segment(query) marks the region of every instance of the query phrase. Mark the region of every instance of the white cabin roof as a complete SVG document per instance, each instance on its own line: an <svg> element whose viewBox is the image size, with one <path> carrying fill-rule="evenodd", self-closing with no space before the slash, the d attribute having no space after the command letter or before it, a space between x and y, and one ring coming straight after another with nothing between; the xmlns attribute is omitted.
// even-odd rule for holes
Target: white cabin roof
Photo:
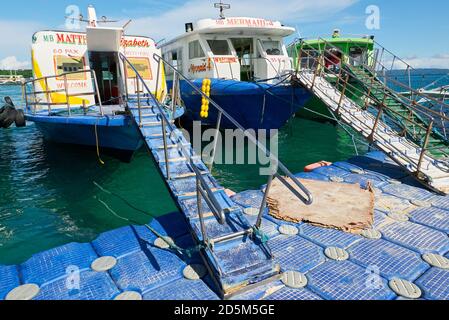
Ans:
<svg viewBox="0 0 449 320"><path fill-rule="evenodd" d="M267 36L287 37L295 32L294 28L282 25L281 22L277 21L268 20L260 18L240 17L230 17L223 19L202 19L193 24L193 31L184 33L184 34L175 38L174 39L163 44L164 46L182 39L183 38L196 34L214 34L227 35L250 36L262 35Z"/></svg>

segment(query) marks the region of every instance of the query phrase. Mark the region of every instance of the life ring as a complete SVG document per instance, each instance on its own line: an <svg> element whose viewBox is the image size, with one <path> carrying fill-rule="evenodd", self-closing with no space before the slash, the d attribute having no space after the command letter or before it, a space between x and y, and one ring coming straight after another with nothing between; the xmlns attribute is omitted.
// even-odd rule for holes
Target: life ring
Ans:
<svg viewBox="0 0 449 320"><path fill-rule="evenodd" d="M323 161L319 161L321 162L314 163L309 165L304 168L304 172L311 172L317 169L322 167L326 167L332 165L332 163L331 162Z"/></svg>

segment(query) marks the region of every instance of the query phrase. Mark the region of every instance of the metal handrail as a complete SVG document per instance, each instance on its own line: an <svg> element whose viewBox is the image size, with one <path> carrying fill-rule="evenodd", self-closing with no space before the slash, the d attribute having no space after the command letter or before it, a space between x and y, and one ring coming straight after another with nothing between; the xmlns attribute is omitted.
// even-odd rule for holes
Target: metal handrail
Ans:
<svg viewBox="0 0 449 320"><path fill-rule="evenodd" d="M420 151L419 158L415 164L414 158L410 158L400 150L398 150L394 145L393 148L399 153L401 158L406 159L409 163L413 163L416 167L416 174L419 178L423 171L421 171L425 155L428 150L428 145L430 137L434 123L434 120L431 116L430 123L427 127L423 127L426 131L426 133L423 144ZM307 81L311 84L311 88L315 87L315 82L317 77L321 72L325 71L329 72L330 70L327 69L325 63L326 59L325 52L321 52L319 56L313 56L314 60L316 61L315 65L315 69L312 80L308 79ZM375 135L377 131L377 127L380 121L385 105L384 100L380 105L380 107L373 126L372 129L368 124L360 123L367 128L372 130L370 136L372 143L375 139ZM301 72L305 72L306 71L312 74L312 70L308 69L302 69ZM344 85L345 91L348 84L348 78L347 76ZM331 98L323 89L318 89L324 94L328 97ZM334 86L334 91L339 89ZM307 52L306 55L312 55ZM301 51L301 58L303 53ZM342 69L340 67L340 72ZM386 95L384 95L385 100ZM343 93L340 94L343 96ZM338 108L337 111L338 114Z"/></svg>
<svg viewBox="0 0 449 320"><path fill-rule="evenodd" d="M224 224L226 220L224 209L220 205L215 197L213 192L204 179L202 174L195 164L194 160L182 142L181 137L177 136L177 143L180 150L183 154L185 158L189 160L190 165L196 176L202 189L204 189L207 196L206 199L210 201L212 205L213 213L220 224ZM135 73L137 78L141 81L144 88L151 99L153 100L158 111L163 125L163 138L166 144L167 127L173 135L176 129L167 117L162 105L156 98L151 91L138 71L130 61L121 53L119 53L120 59L131 67ZM170 179L169 162L166 163L167 173L167 178ZM167 158L167 147L164 145L164 151ZM140 97L140 91L136 94ZM140 109L140 103L138 103L139 111ZM139 121L141 121L140 117Z"/></svg>
<svg viewBox="0 0 449 320"><path fill-rule="evenodd" d="M34 113L36 113L36 105L47 105L49 113L51 112L51 105L67 105L69 116L71 116L70 97L77 97L85 95L94 95L98 100L98 105L102 116L104 115L102 103L96 74L94 70L80 70L76 71L68 72L57 75L52 75L28 80L23 82L22 84L24 95L26 105L34 105ZM67 76L74 74L91 74L91 79L93 79L95 87L93 93L92 91L86 92L82 92L74 94L69 94L68 81ZM64 83L64 88L62 89L49 90L48 83L48 79L55 79L63 77ZM66 102L62 103L50 103L50 94L59 92L65 92ZM45 84L46 90L36 91L36 83L44 80ZM47 102L43 102L37 101L37 95L44 94L46 97ZM28 84L32 84L33 90L29 92L25 89ZM34 102L30 103L28 102L28 98L31 94L34 98Z"/></svg>
<svg viewBox="0 0 449 320"><path fill-rule="evenodd" d="M349 81L345 81L345 90L346 90L351 93L357 93L361 94L366 97L364 98L367 99L372 99L372 97L368 95L364 91L348 82ZM318 61L318 59L316 59L318 64L325 69L327 74L329 74L333 75L337 77L337 80L343 80L343 78L341 74L342 68L340 68L340 72L338 73L335 72L327 68L326 67L323 63ZM422 125L413 121L409 119L403 115L393 110L389 110L393 113L399 116L412 124L422 126ZM332 61L327 58L323 55L322 55L318 57L322 60L332 62ZM416 111L420 111L419 109L413 106L409 107L412 108L416 110ZM378 104L380 105L385 101L379 101L378 99ZM430 116L425 114L430 120L434 119ZM386 97L387 94L384 87L384 96ZM314 55L313 58L317 58ZM309 59L309 57L305 58ZM427 128L422 127L425 129Z"/></svg>
<svg viewBox="0 0 449 320"><path fill-rule="evenodd" d="M434 102L441 106L443 106L449 109L449 105L434 98L426 95L403 84L395 80L391 79L388 76L387 79L395 84L408 90L416 95L416 96L424 98ZM418 105L427 112L432 113L436 116L446 118L444 119L449 120L449 118L445 116L438 112L421 105L414 100L405 97L401 97L411 102L411 104L405 104L410 108L414 109L420 112L424 112L415 106ZM387 87L390 96L396 100L401 99L397 96L397 92L393 92L391 88ZM330 46L334 49L338 50L340 53L344 54L339 48L330 43L326 42L326 39L321 39L325 44ZM326 53L332 55L333 57L337 57L332 52ZM347 57L351 62L351 59L354 60L352 57L348 56ZM363 66L367 67L364 64Z"/></svg>
<svg viewBox="0 0 449 320"><path fill-rule="evenodd" d="M243 134L263 152L268 156L272 162L276 164L276 169L270 177L255 227L258 229L261 227L261 218L265 208L269 190L274 177L280 177L283 182L300 200L309 205L313 202L313 197L309 190L270 152L252 135L245 131L243 127L214 101L198 88L180 72L173 66L158 55L154 53L153 57L159 64L159 68L163 64L171 68L174 73L178 74L178 80L183 79L187 83L200 95L219 111L218 122L217 120L219 130L223 115L237 128L242 130ZM182 138L177 134L176 142L180 150L184 156L188 160L197 180L197 184L198 210L204 242L208 242L212 244L217 242L229 240L229 236L224 237L217 239L208 239L204 223L201 203L203 198L220 224L224 224L226 220L225 214L234 210L229 208L225 209L222 208L213 191L206 182L201 172L196 166L194 159L182 142ZM166 125L173 135L176 127L170 122L162 108L161 104L154 96L141 76L133 65L121 52L119 55L122 61L127 64L133 69L145 88L149 96L154 102L159 112L163 126L163 138L166 142ZM284 183L283 179L278 173L279 169L290 178L305 195L304 196L288 183ZM230 235L230 237L235 237L253 233L252 229ZM167 176L169 179L169 162L166 162L167 172ZM166 154L168 148L164 148Z"/></svg>
<svg viewBox="0 0 449 320"><path fill-rule="evenodd" d="M213 100L209 97L192 82L185 76L181 73L173 66L165 60L160 56L156 54L152 55L158 63L162 62L166 65L170 67L174 72L178 73L179 77L181 78L199 94L204 98L208 100L211 104L237 128L243 131L244 135L272 160L275 163L277 163L278 168L285 174L294 181L297 185L306 195L306 197L301 197L301 200L307 204L311 204L313 201L312 197L310 193L277 158L277 157L265 148L253 135L249 133L230 115L220 106Z"/></svg>

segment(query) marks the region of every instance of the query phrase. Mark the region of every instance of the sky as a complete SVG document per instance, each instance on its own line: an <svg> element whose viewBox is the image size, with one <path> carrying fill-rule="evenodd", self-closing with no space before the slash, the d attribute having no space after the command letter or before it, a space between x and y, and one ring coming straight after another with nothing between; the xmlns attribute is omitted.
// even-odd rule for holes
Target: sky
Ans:
<svg viewBox="0 0 449 320"><path fill-rule="evenodd" d="M231 9L225 12L227 16L257 17L281 21L285 24L297 28L297 36L312 38L330 35L335 28L341 29L342 35L375 35L378 42L411 64L414 68L449 68L449 1L442 0L283 0L225 0L231 5ZM31 38L34 32L41 30L65 30L65 17L70 14L70 6L77 6L83 15L87 17L87 7L90 3L96 7L98 16L105 16L110 19L119 20L119 25L124 25L128 20L133 19L125 31L129 34L150 36L157 41L172 38L184 32L184 24L203 18L218 18L218 11L212 6L218 0L167 0L163 1L147 0L69 0L17 0L2 2L0 14L0 69L26 68L30 66L30 52Z"/></svg>

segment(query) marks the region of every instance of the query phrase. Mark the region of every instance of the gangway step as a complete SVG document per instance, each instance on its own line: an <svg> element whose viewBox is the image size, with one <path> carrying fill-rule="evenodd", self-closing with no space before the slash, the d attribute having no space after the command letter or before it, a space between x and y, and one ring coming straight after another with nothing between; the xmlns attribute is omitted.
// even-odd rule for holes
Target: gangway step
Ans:
<svg viewBox="0 0 449 320"><path fill-rule="evenodd" d="M415 142L395 131L380 119L375 128L376 116L367 111L362 110L358 104L346 96L342 96L341 91L325 89L331 85L323 76L319 76L307 71L301 71L298 75L299 81L317 97L327 105L330 110L334 113L338 111L341 120L358 132L405 169L418 178L421 182L426 184L431 188L439 192L449 194L449 168L447 163L438 160L431 154L425 152L421 158L422 150ZM439 145L442 141L431 137L429 146ZM420 175L416 175L419 167Z"/></svg>
<svg viewBox="0 0 449 320"><path fill-rule="evenodd" d="M265 282L277 280L280 278L280 268L273 258L267 245L259 241L257 237L252 234L252 230L241 209L233 203L224 190L212 176L200 157L196 156L189 142L184 138L179 130L170 131L167 125L165 135L162 131L162 121L155 121L143 122L143 126L138 126L147 147L158 164L161 173L165 179L173 195L192 227L192 234L199 243L203 242L198 209L197 176L191 165L196 166L216 199L225 213L226 220L223 225L218 222L212 209L202 198L201 207L208 236L211 242L216 238L214 243L200 252L214 281L222 292L223 297L227 298L243 290L248 290ZM137 125L139 121L139 108L129 108ZM150 115L151 119L161 119L156 115ZM242 232L242 236L234 236L240 232ZM190 159L186 158L185 151ZM191 203L187 208L186 203Z"/></svg>

